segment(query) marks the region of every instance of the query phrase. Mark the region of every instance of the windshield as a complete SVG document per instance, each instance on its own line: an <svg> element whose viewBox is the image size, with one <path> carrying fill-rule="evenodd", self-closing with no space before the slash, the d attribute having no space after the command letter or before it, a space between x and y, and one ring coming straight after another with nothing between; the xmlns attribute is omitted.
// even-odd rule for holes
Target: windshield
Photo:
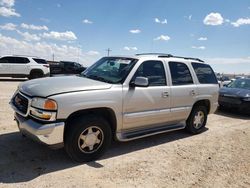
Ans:
<svg viewBox="0 0 250 188"><path fill-rule="evenodd" d="M250 79L238 79L234 81L229 84L228 85L227 87L231 88L235 88L246 89L250 90Z"/></svg>
<svg viewBox="0 0 250 188"><path fill-rule="evenodd" d="M103 58L102 58L87 69L80 75L91 79L97 80L114 84L119 83L123 83L130 71L133 67L137 61L137 59L130 58L114 57L105 57Z"/></svg>

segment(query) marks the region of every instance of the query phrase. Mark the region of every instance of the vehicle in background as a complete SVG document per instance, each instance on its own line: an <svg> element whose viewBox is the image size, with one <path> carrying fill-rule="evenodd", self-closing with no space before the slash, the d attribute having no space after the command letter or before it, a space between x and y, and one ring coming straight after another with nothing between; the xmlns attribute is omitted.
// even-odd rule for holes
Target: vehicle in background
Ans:
<svg viewBox="0 0 250 188"><path fill-rule="evenodd" d="M246 77L242 76L235 76L235 79L244 79Z"/></svg>
<svg viewBox="0 0 250 188"><path fill-rule="evenodd" d="M75 62L65 61L59 61L61 62L51 63L50 64L50 71L52 75L55 74L79 74L85 70L86 68L84 67L80 64Z"/></svg>
<svg viewBox="0 0 250 188"><path fill-rule="evenodd" d="M236 79L236 80L232 82L225 87L221 88L219 92L219 100L218 100L220 108L236 109L242 112L246 112L250 113L250 79Z"/></svg>
<svg viewBox="0 0 250 188"><path fill-rule="evenodd" d="M229 77L225 76L221 76L217 77L218 82L220 87L224 87L225 86L232 82L232 81Z"/></svg>
<svg viewBox="0 0 250 188"><path fill-rule="evenodd" d="M0 59L0 77L8 77L19 78L23 78L28 77L26 78L32 79L44 77L50 75L50 70L49 65L46 60L40 58L28 56L10 55L8 56L2 56Z"/></svg>

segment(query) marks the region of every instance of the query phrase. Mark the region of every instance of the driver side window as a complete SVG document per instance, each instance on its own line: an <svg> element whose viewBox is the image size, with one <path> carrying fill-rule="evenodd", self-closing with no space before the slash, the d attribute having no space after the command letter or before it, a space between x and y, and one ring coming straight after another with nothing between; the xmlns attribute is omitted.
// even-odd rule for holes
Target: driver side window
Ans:
<svg viewBox="0 0 250 188"><path fill-rule="evenodd" d="M144 77L148 78L149 84L149 86L164 86L166 85L166 81L165 70L162 62L160 61L155 61L149 60L151 61L146 61L141 64L135 73L132 79L134 81L136 77Z"/></svg>

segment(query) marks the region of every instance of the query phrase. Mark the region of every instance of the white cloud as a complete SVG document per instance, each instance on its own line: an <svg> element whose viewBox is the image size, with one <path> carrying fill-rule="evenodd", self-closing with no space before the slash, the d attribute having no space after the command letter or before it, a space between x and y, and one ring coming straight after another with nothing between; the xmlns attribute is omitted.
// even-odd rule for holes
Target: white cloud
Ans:
<svg viewBox="0 0 250 188"><path fill-rule="evenodd" d="M207 62L205 63L214 64L223 64L227 65L234 64L249 64L250 66L250 62L249 58L245 57L247 58L205 58L203 59Z"/></svg>
<svg viewBox="0 0 250 188"><path fill-rule="evenodd" d="M18 13L14 11L16 10L10 7L0 7L0 16L9 17L14 16L19 17L22 16Z"/></svg>
<svg viewBox="0 0 250 188"><path fill-rule="evenodd" d="M39 36L35 34L31 34L27 32L22 32L17 30L17 33L21 35L24 39L26 41L39 41L41 38Z"/></svg>
<svg viewBox="0 0 250 188"><path fill-rule="evenodd" d="M167 24L167 19L162 20L162 21L157 18L156 18L153 20L157 23L163 24Z"/></svg>
<svg viewBox="0 0 250 188"><path fill-rule="evenodd" d="M190 48L201 50L205 50L207 48L204 46L193 46Z"/></svg>
<svg viewBox="0 0 250 188"><path fill-rule="evenodd" d="M157 18L155 18L155 22L158 23L160 23L160 20Z"/></svg>
<svg viewBox="0 0 250 188"><path fill-rule="evenodd" d="M1 6L10 7L14 6L15 2L15 0L0 0L0 4Z"/></svg>
<svg viewBox="0 0 250 188"><path fill-rule="evenodd" d="M249 25L250 23L250 18L240 18L235 22L231 22L231 23L234 27L238 27L242 25Z"/></svg>
<svg viewBox="0 0 250 188"><path fill-rule="evenodd" d="M56 6L59 8L61 7L61 4L58 3Z"/></svg>
<svg viewBox="0 0 250 188"><path fill-rule="evenodd" d="M78 61L86 66L89 66L99 58L99 52L95 51L83 52L81 48L69 45L58 45L53 43L41 42L37 42L33 43L25 41L15 39L10 37L4 36L0 33L0 57L1 55L12 54L24 54L29 55L36 56L47 59L48 60L52 60L52 56L54 53L55 60L58 61L63 60L74 61L78 62Z"/></svg>
<svg viewBox="0 0 250 188"><path fill-rule="evenodd" d="M48 23L50 22L50 20L46 18L40 18L41 21Z"/></svg>
<svg viewBox="0 0 250 188"><path fill-rule="evenodd" d="M12 23L8 23L4 25L0 25L0 29L3 30L16 30L16 26L18 26Z"/></svg>
<svg viewBox="0 0 250 188"><path fill-rule="evenodd" d="M82 22L85 24L92 24L93 22L87 19L84 19Z"/></svg>
<svg viewBox="0 0 250 188"><path fill-rule="evenodd" d="M88 50L87 55L94 56L100 55L101 54L97 51L89 51Z"/></svg>
<svg viewBox="0 0 250 188"><path fill-rule="evenodd" d="M44 30L48 31L49 30L47 26L44 25L42 26L30 24L30 25L23 23L22 22L21 27L25 29L36 30Z"/></svg>
<svg viewBox="0 0 250 188"><path fill-rule="evenodd" d="M203 41L209 40L206 38L208 37L201 37L199 38L198 39L198 40Z"/></svg>
<svg viewBox="0 0 250 188"><path fill-rule="evenodd" d="M123 49L127 51L134 51L138 50L137 47L131 47L125 46Z"/></svg>
<svg viewBox="0 0 250 188"><path fill-rule="evenodd" d="M129 32L135 34L141 33L141 30L137 29L132 29L134 30L130 30Z"/></svg>
<svg viewBox="0 0 250 188"><path fill-rule="evenodd" d="M157 40L155 41L159 40L166 41L170 40L170 37L166 35L161 35L157 37L153 40Z"/></svg>
<svg viewBox="0 0 250 188"><path fill-rule="evenodd" d="M189 15L188 18L190 20L192 20L192 15Z"/></svg>
<svg viewBox="0 0 250 188"><path fill-rule="evenodd" d="M59 40L66 41L71 40L75 40L77 39L76 35L71 31L61 32L58 32L52 31L48 33L44 33L40 35L42 37L48 39Z"/></svg>
<svg viewBox="0 0 250 188"><path fill-rule="evenodd" d="M220 13L213 13L213 12L209 14L204 18L203 23L206 25L210 25L214 26L223 24L224 20Z"/></svg>

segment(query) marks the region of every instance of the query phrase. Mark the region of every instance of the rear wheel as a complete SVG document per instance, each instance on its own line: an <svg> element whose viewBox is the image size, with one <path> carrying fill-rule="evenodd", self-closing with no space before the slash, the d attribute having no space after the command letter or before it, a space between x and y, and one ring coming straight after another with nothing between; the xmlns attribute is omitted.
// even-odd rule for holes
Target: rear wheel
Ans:
<svg viewBox="0 0 250 188"><path fill-rule="evenodd" d="M30 79L34 79L43 77L44 75L42 71L37 70L37 72L35 69L33 72L32 70L28 78Z"/></svg>
<svg viewBox="0 0 250 188"><path fill-rule="evenodd" d="M191 114L190 113L189 117L186 122L186 127L185 129L189 132L193 134L197 134L201 132L204 128L206 124L207 120L207 110L205 106L196 106L194 107L193 108Z"/></svg>
<svg viewBox="0 0 250 188"><path fill-rule="evenodd" d="M98 158L103 155L103 154L109 146L111 141L111 136L112 136L110 127L107 121L101 117L90 115L87 116L79 117L69 122L67 130L65 134L65 142L64 140L65 149L68 154L74 161L81 162L86 162L94 160Z"/></svg>

